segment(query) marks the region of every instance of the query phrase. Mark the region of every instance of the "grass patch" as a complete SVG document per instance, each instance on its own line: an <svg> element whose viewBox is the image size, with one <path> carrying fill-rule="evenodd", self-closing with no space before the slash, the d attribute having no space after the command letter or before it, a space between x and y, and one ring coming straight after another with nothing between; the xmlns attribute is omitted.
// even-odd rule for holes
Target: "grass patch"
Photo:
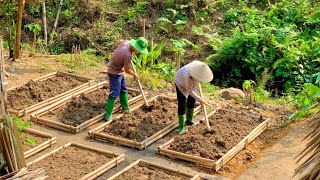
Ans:
<svg viewBox="0 0 320 180"><path fill-rule="evenodd" d="M93 49L86 49L86 50L71 54L61 54L57 59L58 62L62 62L63 64L64 65L70 69L68 71L72 73L75 72L76 72L80 69L84 69L88 67L95 67L99 64L97 63L101 63L104 61L103 57L95 55L95 52L97 52Z"/></svg>

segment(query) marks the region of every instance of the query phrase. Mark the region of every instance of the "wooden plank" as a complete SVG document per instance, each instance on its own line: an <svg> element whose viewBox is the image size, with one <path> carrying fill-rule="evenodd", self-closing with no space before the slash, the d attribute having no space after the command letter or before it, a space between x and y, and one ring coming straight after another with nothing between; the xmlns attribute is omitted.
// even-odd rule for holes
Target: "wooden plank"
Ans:
<svg viewBox="0 0 320 180"><path fill-rule="evenodd" d="M139 165L140 160L140 159L136 161L131 164L125 168L114 175L108 178L107 180L112 180L116 178L132 168L133 167L137 165L138 163Z"/></svg>
<svg viewBox="0 0 320 180"><path fill-rule="evenodd" d="M13 135L16 142L15 141L16 146L15 150L17 155L19 156L18 158L20 162L21 167L19 167L19 169L25 167L26 167L26 161L23 153L21 140L20 139L18 129L16 124L15 121L11 121L12 125Z"/></svg>
<svg viewBox="0 0 320 180"><path fill-rule="evenodd" d="M32 117L31 120L40 124L41 124L51 127L58 129L67 131L68 132L74 132L76 131L76 127L70 125L66 125L66 124L50 120L45 118L37 117Z"/></svg>
<svg viewBox="0 0 320 180"><path fill-rule="evenodd" d="M55 137L50 134L43 132L33 129L29 128L25 128L24 127L23 132L25 132L33 134L47 138L52 138Z"/></svg>
<svg viewBox="0 0 320 180"><path fill-rule="evenodd" d="M103 133L94 133L93 136L95 139L99 139L102 138L100 139L105 140L111 142L112 142L123 145L130 147L139 148L143 147L144 146L140 143L136 142L135 141L122 138L110 135Z"/></svg>
<svg viewBox="0 0 320 180"><path fill-rule="evenodd" d="M199 174L194 174L188 173L171 168L167 167L157 164L153 163L140 159L139 159L114 175L108 178L107 180L113 180L119 177L123 174L128 171L135 166L140 166L149 168L155 170L159 170L169 173L167 174L172 174L178 176L183 176L186 178L194 179L196 176L196 178L199 177Z"/></svg>
<svg viewBox="0 0 320 180"><path fill-rule="evenodd" d="M45 138L49 138L48 140L29 150L24 152L25 159L26 158L28 158L41 151L49 147L50 147L57 142L55 137L49 134L39 131L30 128L26 128L22 130L24 132L32 134Z"/></svg>
<svg viewBox="0 0 320 180"><path fill-rule="evenodd" d="M10 156L12 158L13 170L14 171L18 170L19 168L17 162L17 158L15 153L13 152L15 151L12 139L12 136L11 136L8 128L4 128L4 135L6 140L5 142L7 143Z"/></svg>
<svg viewBox="0 0 320 180"><path fill-rule="evenodd" d="M77 143L72 142L71 144L72 146L76 146L76 147L85 149L97 152L102 153L105 155L106 155L111 158L118 157L118 156L122 156L124 154L120 154L108 151L102 149L96 148L89 146L83 144Z"/></svg>
<svg viewBox="0 0 320 180"><path fill-rule="evenodd" d="M98 169L90 174L90 176L88 175L81 178L83 180L93 180L100 176L100 175L104 173L110 169L116 166L118 166L118 164L124 161L124 157L118 157L114 159L106 164L107 165L102 166Z"/></svg>
<svg viewBox="0 0 320 180"><path fill-rule="evenodd" d="M28 158L50 147L57 142L55 138L53 139L51 139L41 144L30 150L26 152L24 152L25 159L26 158Z"/></svg>
<svg viewBox="0 0 320 180"><path fill-rule="evenodd" d="M12 163L12 157L10 153L9 144L6 139L5 131L6 127L1 127L0 132L0 141L2 145L3 149L3 153L5 160L6 161L10 172L16 171L14 169L13 161Z"/></svg>

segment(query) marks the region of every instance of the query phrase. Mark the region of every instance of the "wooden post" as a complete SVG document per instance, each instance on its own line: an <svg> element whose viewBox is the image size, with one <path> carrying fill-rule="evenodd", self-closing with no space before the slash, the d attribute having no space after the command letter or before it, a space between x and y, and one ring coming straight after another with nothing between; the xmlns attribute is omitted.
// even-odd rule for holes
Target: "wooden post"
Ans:
<svg viewBox="0 0 320 180"><path fill-rule="evenodd" d="M21 55L21 49L20 51L21 45L21 33L22 21L22 17L24 6L25 1L23 0L18 0L18 10L17 19L17 23L16 27L17 27L16 31L16 35L15 52L15 59L20 59Z"/></svg>
<svg viewBox="0 0 320 180"><path fill-rule="evenodd" d="M142 20L142 36L145 37L145 23L146 21L144 17Z"/></svg>
<svg viewBox="0 0 320 180"><path fill-rule="evenodd" d="M47 50L48 37L47 32L47 24L46 9L46 0L42 0L42 7L43 21L44 33L44 37L45 49Z"/></svg>
<svg viewBox="0 0 320 180"><path fill-rule="evenodd" d="M54 40L53 39L54 33L56 29L58 22L59 17L61 10L63 2L63 0L60 0L60 3L59 3L57 15L54 23L53 29L50 36L50 41Z"/></svg>

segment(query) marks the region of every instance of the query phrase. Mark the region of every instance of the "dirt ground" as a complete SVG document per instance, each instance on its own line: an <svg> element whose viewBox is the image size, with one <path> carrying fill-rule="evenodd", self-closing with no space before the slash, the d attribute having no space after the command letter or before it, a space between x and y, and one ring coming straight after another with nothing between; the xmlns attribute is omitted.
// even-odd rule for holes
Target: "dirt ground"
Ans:
<svg viewBox="0 0 320 180"><path fill-rule="evenodd" d="M207 130L205 123L203 122L197 125L190 127L187 132L182 135L175 138L169 149L196 156L210 159L215 160L219 159L226 153L236 145L246 136L257 126L260 124L259 120L242 114L233 113L225 111L219 111L212 115L209 119L209 123L212 128L211 131Z"/></svg>
<svg viewBox="0 0 320 180"><path fill-rule="evenodd" d="M197 172L206 179L224 179L228 178L233 179L239 178L246 179L270 179L266 176L270 175L271 179L289 179L292 177L294 169L298 166L293 159L302 149L307 142L301 141L305 134L309 131L309 127L304 123L290 125L285 118L286 115L280 115L278 110L284 109L282 105L276 108L267 104L268 108L261 108L257 112L272 118L274 126L265 132L249 145L247 149L242 151L234 158L229 162L217 173L207 168L195 166L195 164L162 156L157 153L159 144L160 145L172 138L179 136L176 130L174 131L142 151L137 150L117 145L113 143L96 141L88 138L87 132L101 125L103 122L98 123L77 134L72 134L44 126L37 124L33 124L32 128L51 134L57 137L57 143L51 147L27 159L28 163L63 145L70 142L76 142L113 152L122 153L126 154L124 162L97 178L103 180L113 175L135 161L141 159L183 171L193 173ZM7 70L11 74L9 83L10 87L25 83L29 80L57 70L64 71L69 71L63 64L55 60L56 56L43 56L31 57L25 55L24 59L12 65L8 64ZM98 72L106 69L104 64L100 64L96 67L89 67L80 71L83 76L91 77L98 81L105 80L107 76ZM234 106L235 102L228 102L216 100L212 103L223 105L230 104ZM127 77L128 86L136 87L135 83L132 79ZM201 114L194 117L197 122L204 116ZM159 92L149 93L147 98L151 98ZM166 95L175 97L175 95L168 92L162 92ZM137 105L131 105L132 108Z"/></svg>
<svg viewBox="0 0 320 180"><path fill-rule="evenodd" d="M142 107L137 110L130 113L125 114L121 118L117 119L107 127L104 131L105 133L110 134L115 136L119 136L123 138L133 140L139 142L143 141L157 132L164 128L175 120L176 120L176 115L177 105L173 100L169 100L161 97L148 105L153 106L153 110L151 112L145 111Z"/></svg>
<svg viewBox="0 0 320 180"><path fill-rule="evenodd" d="M97 169L112 159L102 154L99 154L92 151L86 150L72 146L61 150L32 165L31 168L41 168L41 167L45 168L46 172L49 177L48 179L52 180L63 179L78 179Z"/></svg>
<svg viewBox="0 0 320 180"><path fill-rule="evenodd" d="M7 96L8 102L8 106L9 108L13 108L19 110L28 107L37 103L45 100L72 89L86 82L83 81L69 76L57 75L57 76L49 78L43 81L30 81L25 84L26 85L21 86L18 88L8 92Z"/></svg>
<svg viewBox="0 0 320 180"><path fill-rule="evenodd" d="M185 178L177 175L169 174L163 171L159 170L150 169L150 168L137 165L135 166L126 172L114 179L119 180L131 180L135 179L142 180L180 180L186 180L190 178Z"/></svg>

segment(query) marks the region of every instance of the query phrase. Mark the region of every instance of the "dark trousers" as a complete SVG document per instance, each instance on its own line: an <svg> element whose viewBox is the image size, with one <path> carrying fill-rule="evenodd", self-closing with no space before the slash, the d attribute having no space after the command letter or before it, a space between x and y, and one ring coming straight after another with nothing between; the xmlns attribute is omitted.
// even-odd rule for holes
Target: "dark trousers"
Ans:
<svg viewBox="0 0 320 180"><path fill-rule="evenodd" d="M189 95L187 99L181 92L177 86L176 84L176 90L178 102L178 115L184 115L185 113L185 109L186 107L192 109L195 107L195 99L191 96Z"/></svg>
<svg viewBox="0 0 320 180"><path fill-rule="evenodd" d="M127 92L126 83L124 76L125 75L117 75L109 74L108 72L109 79L110 93L108 98L112 100L116 100L119 96L121 91L122 92L124 93Z"/></svg>

